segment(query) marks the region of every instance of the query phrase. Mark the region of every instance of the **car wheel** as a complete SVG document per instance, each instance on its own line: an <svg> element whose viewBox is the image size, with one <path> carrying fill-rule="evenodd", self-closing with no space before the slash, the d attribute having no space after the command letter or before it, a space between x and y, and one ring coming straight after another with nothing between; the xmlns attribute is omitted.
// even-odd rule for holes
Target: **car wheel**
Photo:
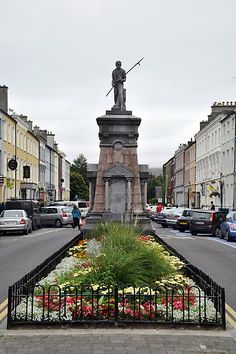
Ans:
<svg viewBox="0 0 236 354"><path fill-rule="evenodd" d="M164 228L167 228L168 226L164 224L160 225Z"/></svg>
<svg viewBox="0 0 236 354"><path fill-rule="evenodd" d="M179 228L179 232L185 232L185 229L183 229Z"/></svg>
<svg viewBox="0 0 236 354"><path fill-rule="evenodd" d="M3 231L2 234L4 236L7 234L6 231Z"/></svg>
<svg viewBox="0 0 236 354"><path fill-rule="evenodd" d="M34 220L32 223L32 230L35 230L36 229L36 225Z"/></svg>
<svg viewBox="0 0 236 354"><path fill-rule="evenodd" d="M61 220L57 219L55 222L55 227L60 228L62 227L62 223Z"/></svg>
<svg viewBox="0 0 236 354"><path fill-rule="evenodd" d="M32 233L32 226L31 224L29 231L29 233Z"/></svg>
<svg viewBox="0 0 236 354"><path fill-rule="evenodd" d="M25 235L28 235L29 231L29 229L27 227L26 230L23 231L24 236Z"/></svg>
<svg viewBox="0 0 236 354"><path fill-rule="evenodd" d="M198 235L197 234L197 232L191 231L191 234L194 236Z"/></svg>
<svg viewBox="0 0 236 354"><path fill-rule="evenodd" d="M218 226L212 234L213 237L219 237L220 233L220 228L219 230Z"/></svg>
<svg viewBox="0 0 236 354"><path fill-rule="evenodd" d="M225 239L228 241L226 242L230 242L231 240L230 236L228 231L226 231L226 235Z"/></svg>

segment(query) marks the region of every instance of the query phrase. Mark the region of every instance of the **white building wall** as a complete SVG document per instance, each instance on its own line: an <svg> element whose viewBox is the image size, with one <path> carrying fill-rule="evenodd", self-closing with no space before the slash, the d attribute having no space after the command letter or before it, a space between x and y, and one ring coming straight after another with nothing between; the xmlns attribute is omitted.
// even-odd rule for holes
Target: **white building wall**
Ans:
<svg viewBox="0 0 236 354"><path fill-rule="evenodd" d="M220 196L209 196L214 191L220 193L220 186L219 182L221 177L222 170L221 165L221 125L220 120L226 116L226 114L219 114L213 119L208 122L206 126L201 129L195 136L196 144L196 192L200 193L200 206L210 206L211 199L216 206L220 207Z"/></svg>
<svg viewBox="0 0 236 354"><path fill-rule="evenodd" d="M235 115L231 114L221 121L221 143L222 141L221 148L221 170L223 183L223 204L225 208L234 209L234 193L235 195L234 188L234 154L235 124Z"/></svg>

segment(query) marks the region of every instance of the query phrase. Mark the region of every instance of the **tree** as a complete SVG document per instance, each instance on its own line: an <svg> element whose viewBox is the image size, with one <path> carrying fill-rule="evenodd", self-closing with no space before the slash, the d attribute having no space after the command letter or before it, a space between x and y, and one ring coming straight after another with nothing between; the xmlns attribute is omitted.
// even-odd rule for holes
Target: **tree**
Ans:
<svg viewBox="0 0 236 354"><path fill-rule="evenodd" d="M71 196L71 200L80 199L88 200L88 187L85 182L83 177L79 172L75 171L71 171L70 176L70 186L71 192L70 190Z"/></svg>
<svg viewBox="0 0 236 354"><path fill-rule="evenodd" d="M75 172L79 172L80 174L84 179L84 181L87 181L87 161L86 157L82 154L80 154L77 158L73 160L73 164L71 166L71 171Z"/></svg>
<svg viewBox="0 0 236 354"><path fill-rule="evenodd" d="M81 154L75 159L74 159L70 169L70 182L71 196L71 200L79 199L83 199L88 200L88 191L87 170L87 160L83 154Z"/></svg>
<svg viewBox="0 0 236 354"><path fill-rule="evenodd" d="M160 186L162 186L163 181L163 177L162 175L158 176L156 176L152 174L150 174L150 175L147 187L147 199L148 201L155 200L155 202L157 202L156 197L156 191L155 187Z"/></svg>

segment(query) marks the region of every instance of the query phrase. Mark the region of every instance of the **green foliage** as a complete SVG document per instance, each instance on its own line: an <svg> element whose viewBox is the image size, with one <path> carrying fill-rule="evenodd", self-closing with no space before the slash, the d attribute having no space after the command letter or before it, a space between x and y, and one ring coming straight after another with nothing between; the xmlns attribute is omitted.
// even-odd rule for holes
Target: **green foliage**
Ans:
<svg viewBox="0 0 236 354"><path fill-rule="evenodd" d="M78 172L83 177L84 181L87 181L87 160L83 154L80 154L77 158L73 160L73 164L71 166L71 171L74 172Z"/></svg>
<svg viewBox="0 0 236 354"><path fill-rule="evenodd" d="M83 177L79 174L81 173L75 171L71 171L70 176L70 182L71 196L71 200L74 200L76 195L78 195L79 199L89 200L88 199L88 187L85 182Z"/></svg>
<svg viewBox="0 0 236 354"><path fill-rule="evenodd" d="M156 194L155 187L159 186L163 186L163 177L162 175L158 176L156 176L152 174L150 174L150 175L147 187L147 200L149 201L156 198Z"/></svg>
<svg viewBox="0 0 236 354"><path fill-rule="evenodd" d="M84 155L80 154L73 162L70 169L70 182L71 196L71 200L74 200L76 195L78 195L78 199L83 199L88 200L88 191L87 170L87 161Z"/></svg>
<svg viewBox="0 0 236 354"><path fill-rule="evenodd" d="M99 227L102 232L103 237L101 243L101 255L93 260L93 270L86 281L94 283L114 284L123 285L131 284L136 286L145 285L153 286L155 281L160 279L163 277L174 273L174 269L163 254L157 252L154 248L146 246L144 243L137 238L138 233L136 229L129 225L124 225L113 223L110 224L106 223Z"/></svg>

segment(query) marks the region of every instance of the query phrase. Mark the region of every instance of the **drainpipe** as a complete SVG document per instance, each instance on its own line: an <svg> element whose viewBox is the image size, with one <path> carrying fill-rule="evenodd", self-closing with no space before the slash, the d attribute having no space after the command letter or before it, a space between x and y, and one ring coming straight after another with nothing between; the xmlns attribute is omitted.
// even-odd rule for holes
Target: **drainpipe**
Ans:
<svg viewBox="0 0 236 354"><path fill-rule="evenodd" d="M234 121L235 125L234 130L235 128L234 133L234 161L233 178L234 183L233 188L233 210L235 210L236 194L235 194L236 178L236 114L234 114Z"/></svg>
<svg viewBox="0 0 236 354"><path fill-rule="evenodd" d="M17 160L17 122L15 122L15 160ZM17 196L16 188L17 186L17 168L15 171L15 200ZM19 169L19 166L18 167Z"/></svg>

